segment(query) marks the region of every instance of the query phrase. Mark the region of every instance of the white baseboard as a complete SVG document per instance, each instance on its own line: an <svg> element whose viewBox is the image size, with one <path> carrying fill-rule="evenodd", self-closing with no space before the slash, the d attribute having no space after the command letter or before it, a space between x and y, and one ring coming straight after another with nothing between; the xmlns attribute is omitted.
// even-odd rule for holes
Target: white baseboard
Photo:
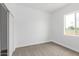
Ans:
<svg viewBox="0 0 79 59"><path fill-rule="evenodd" d="M51 40L51 42L55 43L64 47L74 51L77 52L79 52L79 50L67 45L60 43L56 41Z"/></svg>
<svg viewBox="0 0 79 59"><path fill-rule="evenodd" d="M24 43L24 45L20 45L15 48L17 48L26 46L30 46L40 44L48 42L51 42L49 41L43 41L39 42L36 42L28 44Z"/></svg>

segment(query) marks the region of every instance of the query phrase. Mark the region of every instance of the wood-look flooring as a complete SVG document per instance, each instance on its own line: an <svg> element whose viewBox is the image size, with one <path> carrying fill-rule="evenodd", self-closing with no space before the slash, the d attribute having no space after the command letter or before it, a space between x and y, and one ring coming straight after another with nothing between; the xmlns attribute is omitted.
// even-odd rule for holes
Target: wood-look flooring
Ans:
<svg viewBox="0 0 79 59"><path fill-rule="evenodd" d="M79 53L76 52L69 49L63 47L54 43L50 42L49 43L45 43L36 45L30 46L25 47L17 48L13 54L13 56L79 56Z"/></svg>

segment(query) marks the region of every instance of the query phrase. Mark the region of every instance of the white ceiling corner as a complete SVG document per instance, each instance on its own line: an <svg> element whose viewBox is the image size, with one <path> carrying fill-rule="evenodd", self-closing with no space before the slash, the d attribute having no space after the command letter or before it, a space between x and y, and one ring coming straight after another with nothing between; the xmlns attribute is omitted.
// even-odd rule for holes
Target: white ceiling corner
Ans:
<svg viewBox="0 0 79 59"><path fill-rule="evenodd" d="M20 5L32 8L41 10L42 11L49 12L50 13L54 11L67 5L69 4L65 3L19 3L19 5Z"/></svg>

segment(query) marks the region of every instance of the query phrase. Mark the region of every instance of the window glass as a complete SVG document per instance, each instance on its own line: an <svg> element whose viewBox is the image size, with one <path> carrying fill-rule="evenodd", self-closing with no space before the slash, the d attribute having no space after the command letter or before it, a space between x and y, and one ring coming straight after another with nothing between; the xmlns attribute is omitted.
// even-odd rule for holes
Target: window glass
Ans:
<svg viewBox="0 0 79 59"><path fill-rule="evenodd" d="M65 15L65 21L64 19L65 23L65 34L70 35L74 35L75 33L75 15L76 14L73 13Z"/></svg>

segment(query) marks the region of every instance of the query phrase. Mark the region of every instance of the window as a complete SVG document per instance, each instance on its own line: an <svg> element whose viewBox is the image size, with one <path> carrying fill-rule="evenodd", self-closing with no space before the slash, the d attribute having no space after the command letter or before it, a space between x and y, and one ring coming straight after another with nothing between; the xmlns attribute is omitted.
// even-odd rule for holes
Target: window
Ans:
<svg viewBox="0 0 79 59"><path fill-rule="evenodd" d="M79 35L79 12L74 12L72 13L66 14L64 17L64 34L67 35Z"/></svg>

